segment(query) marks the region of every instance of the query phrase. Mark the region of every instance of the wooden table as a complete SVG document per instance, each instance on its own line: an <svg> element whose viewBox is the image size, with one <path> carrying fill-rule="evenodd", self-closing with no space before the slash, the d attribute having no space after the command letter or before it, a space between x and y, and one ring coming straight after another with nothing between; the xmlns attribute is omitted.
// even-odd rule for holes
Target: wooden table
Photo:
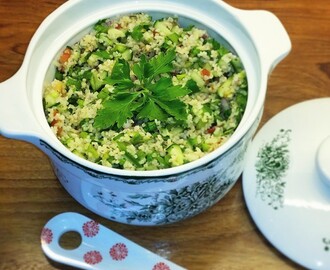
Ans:
<svg viewBox="0 0 330 270"><path fill-rule="evenodd" d="M226 197L209 210L191 219L172 225L161 227L135 227L112 222L95 215L74 201L62 187L52 171L50 164L46 156L32 145L20 141L10 140L0 136L0 269L73 269L50 261L45 257L40 247L39 233L46 221L55 215L67 211L75 211L86 215L109 227L139 244L191 270L248 269L302 269L297 265L278 252L263 236L254 225L245 206L240 179ZM307 0L280 0L276 1L254 0L229 0L229 4L246 9L264 9L274 12L284 24L292 40L293 49L289 56L277 66L270 77L264 115L260 126L283 109L300 101L320 97L330 96L330 0L319 0L313 4ZM0 0L0 82L12 76L21 64L29 41L38 26L47 15L65 1L61 0Z"/></svg>

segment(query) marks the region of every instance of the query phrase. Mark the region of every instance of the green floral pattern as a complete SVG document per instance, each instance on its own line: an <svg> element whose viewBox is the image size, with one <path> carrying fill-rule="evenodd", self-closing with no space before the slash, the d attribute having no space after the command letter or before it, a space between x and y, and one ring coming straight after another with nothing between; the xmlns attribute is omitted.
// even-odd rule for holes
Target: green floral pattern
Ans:
<svg viewBox="0 0 330 270"><path fill-rule="evenodd" d="M287 130L281 129L276 137L270 142L264 144L259 150L257 156L257 160L255 164L257 175L256 174L257 182L257 195L264 201L268 202L268 205L272 207L276 210L283 206L284 198L284 192L286 183L283 179L286 174L290 164L289 146L290 138L290 134L291 130Z"/></svg>
<svg viewBox="0 0 330 270"><path fill-rule="evenodd" d="M328 252L330 252L330 239L327 238L323 238L322 241L324 245L324 250Z"/></svg>
<svg viewBox="0 0 330 270"><path fill-rule="evenodd" d="M234 183L236 179L229 179L222 181L216 176L214 176L203 182L198 182L190 186L187 186L180 189L175 189L168 191L163 191L155 194L149 195L145 193L136 194L127 196L124 203L117 201L117 197L114 193L110 192L107 194L101 191L93 197L113 209L113 213L112 219L115 220L120 216L121 218L126 219L126 223L143 224L153 221L157 224L162 224L171 223L191 217L201 212L215 203L227 192Z"/></svg>

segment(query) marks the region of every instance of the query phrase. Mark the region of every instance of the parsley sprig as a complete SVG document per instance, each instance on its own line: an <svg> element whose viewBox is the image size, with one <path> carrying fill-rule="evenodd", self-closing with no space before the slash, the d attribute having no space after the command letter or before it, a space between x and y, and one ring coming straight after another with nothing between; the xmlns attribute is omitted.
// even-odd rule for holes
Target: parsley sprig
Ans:
<svg viewBox="0 0 330 270"><path fill-rule="evenodd" d="M104 79L104 83L113 85L115 89L113 96L109 99L103 102L103 108L98 110L94 123L94 127L101 130L115 127L122 128L128 119L135 118L133 119L165 120L172 116L177 120L186 120L187 116L186 104L179 99L190 93L191 89L178 85L173 85L171 78L165 75L174 70L172 63L176 56L174 50L169 50L165 53L161 53L155 57L149 59L144 55L141 56L141 61L133 65L132 70L138 80L132 80L130 75L131 71L129 63L123 59L117 60L110 76Z"/></svg>

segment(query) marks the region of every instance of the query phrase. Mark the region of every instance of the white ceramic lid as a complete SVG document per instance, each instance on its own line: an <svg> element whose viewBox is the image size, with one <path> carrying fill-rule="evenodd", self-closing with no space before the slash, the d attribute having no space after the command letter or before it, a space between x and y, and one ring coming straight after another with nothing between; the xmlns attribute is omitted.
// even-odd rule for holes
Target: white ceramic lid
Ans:
<svg viewBox="0 0 330 270"><path fill-rule="evenodd" d="M251 215L257 226L265 237L282 253L297 263L309 269L330 269L330 119L330 98L321 98L303 102L290 107L281 112L264 125L255 137L248 150L246 166L243 173L243 190L247 206Z"/></svg>

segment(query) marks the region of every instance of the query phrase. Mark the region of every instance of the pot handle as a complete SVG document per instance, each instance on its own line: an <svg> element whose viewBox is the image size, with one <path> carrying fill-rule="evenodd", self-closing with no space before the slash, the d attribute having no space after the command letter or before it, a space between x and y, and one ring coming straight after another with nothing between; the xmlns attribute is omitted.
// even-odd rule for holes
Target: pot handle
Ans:
<svg viewBox="0 0 330 270"><path fill-rule="evenodd" d="M5 81L0 83L0 135L10 138L22 140L30 142L35 144L39 141L40 133L40 128L37 126L34 115L28 102L28 98L27 94L25 90L25 79L21 68L17 73L10 78Z"/></svg>
<svg viewBox="0 0 330 270"><path fill-rule="evenodd" d="M269 72L270 73L273 69L282 59L286 57L291 50L291 42L288 34L286 30L280 20L272 13L268 11L260 10L246 10L236 9L236 12L243 26L247 29L250 34L250 38L254 41L255 45L260 57L262 65L265 65Z"/></svg>

